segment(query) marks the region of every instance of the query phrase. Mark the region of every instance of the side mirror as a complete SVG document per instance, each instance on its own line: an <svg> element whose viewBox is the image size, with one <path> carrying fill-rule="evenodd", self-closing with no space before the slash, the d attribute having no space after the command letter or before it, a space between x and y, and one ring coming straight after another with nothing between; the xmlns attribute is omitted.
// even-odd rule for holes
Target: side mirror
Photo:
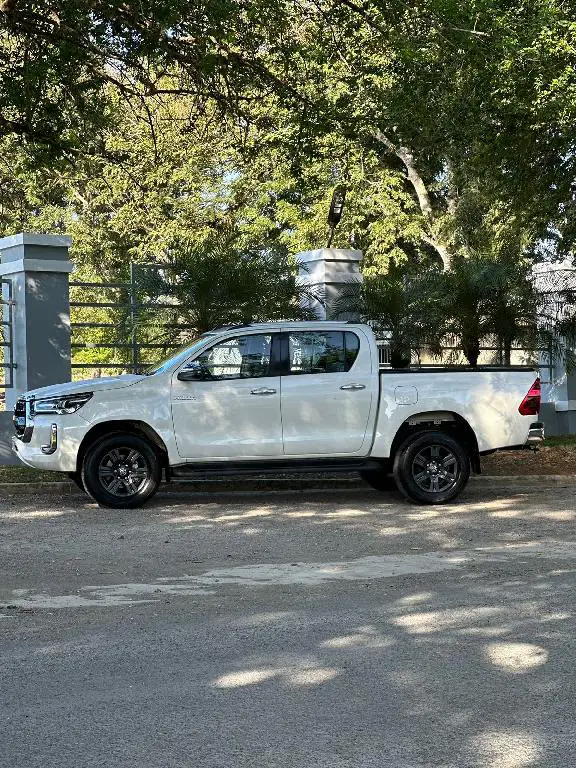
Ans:
<svg viewBox="0 0 576 768"><path fill-rule="evenodd" d="M211 378L207 369L198 362L193 360L187 367L178 373L177 378L180 381L186 381L184 382L193 381L206 380Z"/></svg>

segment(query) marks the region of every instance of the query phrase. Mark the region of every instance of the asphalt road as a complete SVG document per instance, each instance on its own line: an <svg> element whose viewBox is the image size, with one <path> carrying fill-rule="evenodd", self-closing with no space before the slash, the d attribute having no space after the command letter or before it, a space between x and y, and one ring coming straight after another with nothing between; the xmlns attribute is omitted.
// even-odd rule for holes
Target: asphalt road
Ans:
<svg viewBox="0 0 576 768"><path fill-rule="evenodd" d="M519 492L473 489L456 505L440 508L414 508L394 496L359 490L208 496L161 496L143 511L100 510L79 496L0 500L0 767L5 768L387 768L565 768L576 764L575 608L576 550L574 487Z"/></svg>

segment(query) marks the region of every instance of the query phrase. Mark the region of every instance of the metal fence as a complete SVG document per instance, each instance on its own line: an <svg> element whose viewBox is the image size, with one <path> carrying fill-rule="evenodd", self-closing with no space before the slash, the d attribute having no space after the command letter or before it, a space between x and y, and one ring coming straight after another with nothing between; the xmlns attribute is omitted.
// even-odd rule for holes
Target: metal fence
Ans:
<svg viewBox="0 0 576 768"><path fill-rule="evenodd" d="M1 384L3 390L14 387L14 370L16 366L14 358L14 333L13 322L14 308L13 287L11 279L2 279L2 297L1 301L3 310L3 316L0 324L2 329L0 345L3 353L2 358L3 380Z"/></svg>
<svg viewBox="0 0 576 768"><path fill-rule="evenodd" d="M154 363L191 337L195 329L185 322L167 322L161 318L168 311L177 311L178 306L173 303L142 297L137 276L137 268L160 269L159 265L130 265L129 280L121 282L94 282L70 281L72 371L76 373L99 375L103 372L117 373L122 370L136 372ZM424 350L413 354L412 363L423 368L449 364L467 364L461 348L456 343L447 343L440 358L434 358ZM480 364L502 365L502 347L487 344L481 347ZM389 339L381 337L378 341L380 365L390 366L390 350ZM513 364L536 364L526 351L517 346L511 350ZM553 366L544 356L539 365L544 383L551 379Z"/></svg>
<svg viewBox="0 0 576 768"><path fill-rule="evenodd" d="M464 365L468 364L461 347L455 344L447 344L443 346L441 357L435 357L425 350L412 353L412 364L421 368L435 368L446 365ZM539 362L535 360L533 354L518 346L511 348L511 365L530 365L539 367L543 382L546 383L550 380L554 366L545 360ZM504 366L502 347L487 344L481 346L480 351L479 365ZM386 338L377 341L379 353L379 362L381 366L391 366L391 351L389 342Z"/></svg>
<svg viewBox="0 0 576 768"><path fill-rule="evenodd" d="M184 322L167 322L162 320L163 312L185 310L185 308L165 301L151 301L142 298L137 277L135 265L130 266L130 280L123 282L98 282L70 281L71 340L72 366L73 373L82 371L84 376L92 370L93 375L100 375L102 371L117 372L121 370L136 372L158 361L161 357L177 347L193 334L195 328ZM153 265L143 265L149 269Z"/></svg>

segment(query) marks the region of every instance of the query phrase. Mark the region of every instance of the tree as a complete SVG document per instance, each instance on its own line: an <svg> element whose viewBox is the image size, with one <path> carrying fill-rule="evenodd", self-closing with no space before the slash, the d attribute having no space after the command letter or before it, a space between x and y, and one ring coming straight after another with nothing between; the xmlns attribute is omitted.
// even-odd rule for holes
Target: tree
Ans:
<svg viewBox="0 0 576 768"><path fill-rule="evenodd" d="M574 352L576 345L576 316L572 295L565 291L558 291L554 301L545 301L540 291L545 281L541 280L538 288L531 273L530 263L507 259L495 259L491 256L476 254L468 258L459 257L454 262L452 270L441 275L437 285L440 313L444 320L444 334L455 339L472 368L477 366L482 346L492 343L498 347L497 362L509 365L511 361L511 351L515 345L536 360L542 354L551 356L551 362L562 361L570 371L576 367Z"/></svg>
<svg viewBox="0 0 576 768"><path fill-rule="evenodd" d="M227 232L208 236L200 243L181 237L176 239L169 245L164 261L154 268L144 267L139 273L137 285L139 296L149 309L139 315L140 321L148 321L156 339L174 345L174 334L165 324L187 324L190 333L200 334L222 325L263 321L309 319L312 314L302 307L302 299L313 296L300 283L295 265L291 263L284 248L272 245L253 247L240 246L237 233ZM160 304L161 311L155 310L155 304Z"/></svg>
<svg viewBox="0 0 576 768"><path fill-rule="evenodd" d="M414 217L422 229L422 247L433 251L446 269L454 255L465 252L465 243L474 233L475 222L465 216L469 196L483 198L485 214L499 208L500 222L525 226L541 237L550 222L572 197L569 188L574 177L574 61L576 57L573 16L561 3L530 2L512 5L495 1L484 5L430 1L411 5L354 4L353 13L337 10L339 3L317 12L316 23L324 26L322 53L317 54L319 37L311 36L308 58L320 57L331 85L325 91L332 96L335 119L356 140L380 153L383 164L399 172L416 205ZM546 102L549 92L555 93L552 107ZM560 82L567 86L562 97Z"/></svg>
<svg viewBox="0 0 576 768"><path fill-rule="evenodd" d="M116 123L118 97L152 113L166 96L186 97L190 105L182 132L213 114L248 163L259 157L290 159L292 179L312 178L314 166L332 183L357 179L368 166L367 180L386 194L366 195L374 205L341 235L361 239L368 230L378 230L385 249L382 268L397 247L409 256L427 254L449 269L453 255L464 253L477 224L465 214L482 200L482 216L497 210L501 224L530 230L532 249L545 234L554 233L557 250L570 249L574 233L573 194L576 103L576 24L572 10L560 0L527 0L523 3L425 0L416 4L328 0L312 3L255 0L241 4L231 0L193 6L180 0L150 4L81 3L58 0L4 0L0 5L0 133L21 138L34 153L47 152L49 165L61 154L77 163L82 154L122 164L122 151L103 141L102 134ZM313 218L315 201L310 186L300 203Z"/></svg>
<svg viewBox="0 0 576 768"><path fill-rule="evenodd" d="M0 6L0 131L25 138L31 147L51 148L75 155L80 145L95 153L103 150L94 131L113 120L109 105L112 91L147 106L168 94L185 95L194 102L189 124L214 109L242 146L253 129L264 139L264 149L284 142L295 159L312 156L328 136L339 135L380 156L382 166L403 179L415 205L424 249L430 249L448 267L455 244L451 235L458 207L470 183L480 182L488 197L510 204L510 212L545 226L554 218L563 219L574 175L576 23L572 9L560 0L527 0L523 3L427 0L411 5L373 1L362 4L332 0L301 4L290 0L238 2L227 0L193 6L182 0L149 4L80 3L69 0L3 0Z"/></svg>
<svg viewBox="0 0 576 768"><path fill-rule="evenodd" d="M210 113L190 124L195 103L187 97L165 96L145 109L139 101L109 97L114 104L114 124L101 131L103 156L80 155L74 165L34 166L12 136L0 141L0 230L9 233L23 229L48 232L65 231L73 236L72 257L81 278L127 279L129 262L147 262L161 257L167 243L180 233L201 241L207 233L236 228L244 242L251 244L279 241L293 253L326 244L327 232L326 216L334 184L344 179L348 189L346 213L333 242L333 246L362 248L366 274L385 272L389 258L417 260L421 229L414 223L411 197L401 189L397 175L381 168L377 155L334 134L324 137L313 157L296 162L283 145L265 144L266 132L251 132L249 145L239 149L236 136L225 131L216 112Z"/></svg>
<svg viewBox="0 0 576 768"><path fill-rule="evenodd" d="M439 355L441 351L440 343L443 331L441 305L436 291L438 274L435 270L425 270L419 273L403 265L399 265L392 261L386 274L369 275L365 278L360 291L358 311L363 322L369 323L379 339L387 339L390 350L390 361L393 368L403 368L410 365L413 353L419 354L424 348L433 354ZM342 301L351 307L350 298L344 297Z"/></svg>
<svg viewBox="0 0 576 768"><path fill-rule="evenodd" d="M106 95L112 88L122 95L143 99L169 93L193 95L200 110L208 104L217 104L225 111L240 114L249 89L286 88L261 59L260 52L274 31L275 38L282 34L282 3L252 2L247 6L228 0L193 6L183 0L140 3L79 2L71 0L14 1L1 0L0 12L0 135L14 134L27 140L34 148L59 153L72 153L83 143L86 129L106 123ZM177 68L179 77L175 81L169 77Z"/></svg>

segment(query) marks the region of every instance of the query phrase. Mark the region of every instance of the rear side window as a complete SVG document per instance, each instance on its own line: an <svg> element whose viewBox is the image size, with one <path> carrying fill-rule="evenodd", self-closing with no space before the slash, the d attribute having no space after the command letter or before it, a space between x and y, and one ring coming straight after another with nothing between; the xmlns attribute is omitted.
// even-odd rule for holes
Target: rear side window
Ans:
<svg viewBox="0 0 576 768"><path fill-rule="evenodd" d="M359 340L355 333L338 331L332 332L310 331L288 333L289 345L289 373L293 375L299 374L332 373L346 372L351 369L357 357L359 350Z"/></svg>

